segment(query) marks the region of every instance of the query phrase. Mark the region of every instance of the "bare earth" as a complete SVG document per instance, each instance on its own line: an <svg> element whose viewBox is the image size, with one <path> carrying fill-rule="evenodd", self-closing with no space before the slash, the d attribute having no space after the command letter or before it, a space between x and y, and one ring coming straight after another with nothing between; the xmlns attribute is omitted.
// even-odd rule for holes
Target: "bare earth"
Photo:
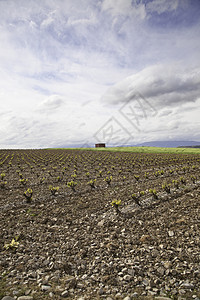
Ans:
<svg viewBox="0 0 200 300"><path fill-rule="evenodd" d="M0 205L0 299L8 295L15 299L23 300L40 299L157 299L196 299L200 298L200 189L200 155L120 153L60 150L0 150L0 173L6 176L1 176ZM116 199L121 201L118 215L111 203ZM29 187L33 193L30 204L24 194ZM66 185L71 181L78 182L74 190ZM49 190L49 185L59 188L55 195ZM153 197L149 189L155 189L157 197ZM163 184L169 184L170 192L164 189ZM94 186L88 182L95 179ZM133 198L134 193L137 197L137 201ZM107 182L111 175L111 183ZM173 180L178 181L177 185Z"/></svg>

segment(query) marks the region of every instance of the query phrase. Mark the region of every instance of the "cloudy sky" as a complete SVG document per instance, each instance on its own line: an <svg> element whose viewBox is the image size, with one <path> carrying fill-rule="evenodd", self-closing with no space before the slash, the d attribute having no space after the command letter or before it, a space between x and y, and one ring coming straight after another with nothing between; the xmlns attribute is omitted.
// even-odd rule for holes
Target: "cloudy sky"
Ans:
<svg viewBox="0 0 200 300"><path fill-rule="evenodd" d="M200 140L200 0L194 0L28 0L0 0L0 148L34 148L72 146L89 146L99 142L105 142L109 145L133 144L155 140Z"/></svg>

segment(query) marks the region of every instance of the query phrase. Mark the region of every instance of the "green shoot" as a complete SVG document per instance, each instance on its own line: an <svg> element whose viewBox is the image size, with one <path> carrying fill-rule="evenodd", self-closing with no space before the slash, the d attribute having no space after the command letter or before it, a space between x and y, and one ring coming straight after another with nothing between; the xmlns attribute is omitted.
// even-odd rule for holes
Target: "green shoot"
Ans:
<svg viewBox="0 0 200 300"><path fill-rule="evenodd" d="M111 203L111 204L115 209L117 214L119 214L120 213L119 208L119 207L121 204L121 200L118 200L114 199Z"/></svg>

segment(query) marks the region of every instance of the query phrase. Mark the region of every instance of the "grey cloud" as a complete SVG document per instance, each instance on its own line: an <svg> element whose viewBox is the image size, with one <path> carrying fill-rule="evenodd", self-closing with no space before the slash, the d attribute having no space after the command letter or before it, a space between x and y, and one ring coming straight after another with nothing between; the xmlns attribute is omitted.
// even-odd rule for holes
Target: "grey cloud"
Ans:
<svg viewBox="0 0 200 300"><path fill-rule="evenodd" d="M102 101L110 104L115 104L127 102L138 98L138 93L139 93L153 104L153 103L159 107L162 107L168 105L176 105L181 103L185 103L195 101L199 98L200 92L200 81L199 70L193 70L184 69L181 67L175 66L171 66L161 65L159 66L153 66L145 69L125 79L121 82L110 88L107 92L102 98Z"/></svg>
<svg viewBox="0 0 200 300"><path fill-rule="evenodd" d="M147 11L152 12L157 12L159 14L166 12L169 12L177 9L178 5L180 1L178 0L154 0L154 1L147 3L146 8Z"/></svg>
<svg viewBox="0 0 200 300"><path fill-rule="evenodd" d="M161 117L165 117L170 115L174 112L172 110L168 109L169 110L164 110L159 112L158 116Z"/></svg>

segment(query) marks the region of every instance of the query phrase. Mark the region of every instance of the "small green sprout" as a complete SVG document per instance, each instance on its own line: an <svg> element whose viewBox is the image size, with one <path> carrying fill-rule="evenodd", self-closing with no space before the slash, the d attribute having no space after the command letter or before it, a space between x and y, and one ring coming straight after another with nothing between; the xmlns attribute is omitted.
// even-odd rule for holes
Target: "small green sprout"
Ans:
<svg viewBox="0 0 200 300"><path fill-rule="evenodd" d="M134 193L130 196L134 199L138 198L138 196Z"/></svg>
<svg viewBox="0 0 200 300"><path fill-rule="evenodd" d="M179 189L179 184L181 183L177 180L172 180L172 184L173 183L175 188L178 189Z"/></svg>
<svg viewBox="0 0 200 300"><path fill-rule="evenodd" d="M197 178L195 177L197 176L191 175L191 180L194 184L195 183Z"/></svg>
<svg viewBox="0 0 200 300"><path fill-rule="evenodd" d="M32 189L28 188L26 192L24 192L24 195L27 200L27 203L30 203L32 199L32 195L33 193Z"/></svg>
<svg viewBox="0 0 200 300"><path fill-rule="evenodd" d="M49 189L52 195L53 195L57 194L55 193L58 192L59 188L59 186L55 187L54 188L51 184L49 187Z"/></svg>
<svg viewBox="0 0 200 300"><path fill-rule="evenodd" d="M164 183L163 185L162 183L162 189L164 190L168 193L170 193L170 190L171 184Z"/></svg>
<svg viewBox="0 0 200 300"><path fill-rule="evenodd" d="M1 180L0 185L2 189L6 187L7 181L2 181Z"/></svg>
<svg viewBox="0 0 200 300"><path fill-rule="evenodd" d="M186 180L182 175L180 178L180 182L183 184L186 184Z"/></svg>
<svg viewBox="0 0 200 300"><path fill-rule="evenodd" d="M111 203L111 204L115 209L117 214L121 213L120 212L119 207L121 204L121 200L118 200L114 199Z"/></svg>
<svg viewBox="0 0 200 300"><path fill-rule="evenodd" d="M71 177L75 179L77 176L76 174L72 174Z"/></svg>
<svg viewBox="0 0 200 300"><path fill-rule="evenodd" d="M28 181L27 179L20 179L19 181L22 185L26 185Z"/></svg>
<svg viewBox="0 0 200 300"><path fill-rule="evenodd" d="M134 177L136 180L137 182L139 179L139 175L134 175Z"/></svg>
<svg viewBox="0 0 200 300"><path fill-rule="evenodd" d="M157 192L155 188L153 189L149 189L149 191L152 195L154 199L158 199Z"/></svg>
<svg viewBox="0 0 200 300"><path fill-rule="evenodd" d="M107 177L103 180L109 185L110 185L112 180L112 176L108 177Z"/></svg>
<svg viewBox="0 0 200 300"><path fill-rule="evenodd" d="M5 244L4 247L6 250L11 249L16 249L18 247L19 243L19 242L16 241L15 238L13 238L10 244Z"/></svg>
<svg viewBox="0 0 200 300"><path fill-rule="evenodd" d="M4 179L5 175L5 173L1 173L0 175L2 180Z"/></svg>
<svg viewBox="0 0 200 300"><path fill-rule="evenodd" d="M67 182L67 187L71 188L74 192L75 191L75 187L77 184L77 182L71 181L69 182Z"/></svg>
<svg viewBox="0 0 200 300"><path fill-rule="evenodd" d="M44 183L45 179L45 177L41 178L40 179L40 183Z"/></svg>
<svg viewBox="0 0 200 300"><path fill-rule="evenodd" d="M91 179L88 183L88 185L90 185L92 189L96 187L95 186L96 179Z"/></svg>

